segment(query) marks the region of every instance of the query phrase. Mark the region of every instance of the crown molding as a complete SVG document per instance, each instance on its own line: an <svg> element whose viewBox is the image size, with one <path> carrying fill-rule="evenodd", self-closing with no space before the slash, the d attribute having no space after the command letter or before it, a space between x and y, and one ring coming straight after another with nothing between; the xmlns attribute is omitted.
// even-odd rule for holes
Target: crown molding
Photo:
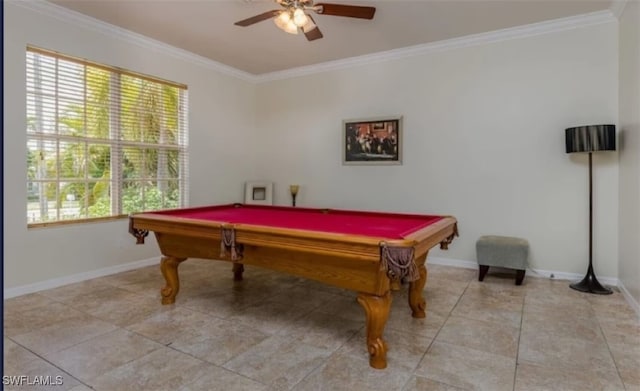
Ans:
<svg viewBox="0 0 640 391"><path fill-rule="evenodd" d="M284 70L262 74L252 74L136 33L113 25L43 0L6 0L6 3L19 6L82 27L108 35L126 42L165 53L176 58L252 83L263 83L365 65L455 49L557 32L616 21L617 14L622 12L628 0L614 0L611 9L597 12L499 30L397 49Z"/></svg>
<svg viewBox="0 0 640 391"><path fill-rule="evenodd" d="M44 0L6 0L6 3L14 5L52 17L67 23L98 32L123 41L134 44L143 48L154 50L226 75L238 78L242 80L254 83L256 82L256 75L240 70L196 54L159 41L117 26L107 23L86 15L57 5Z"/></svg>
<svg viewBox="0 0 640 391"><path fill-rule="evenodd" d="M613 0L610 9L613 15L618 19L620 19L629 0Z"/></svg>
<svg viewBox="0 0 640 391"><path fill-rule="evenodd" d="M460 48L482 45L491 43L552 33L611 22L617 20L610 9L592 13L509 28L440 41L354 57L268 73L257 75L256 82L261 83L292 78L369 64L394 60Z"/></svg>

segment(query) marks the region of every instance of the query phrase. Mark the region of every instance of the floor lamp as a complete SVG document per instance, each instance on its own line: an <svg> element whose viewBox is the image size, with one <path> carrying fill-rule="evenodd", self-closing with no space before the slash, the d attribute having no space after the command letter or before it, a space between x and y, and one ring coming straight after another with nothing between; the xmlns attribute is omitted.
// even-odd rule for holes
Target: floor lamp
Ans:
<svg viewBox="0 0 640 391"><path fill-rule="evenodd" d="M583 280L570 285L571 288L579 291L597 294L610 294L613 292L608 288L604 287L598 282L593 269L593 188L592 159L592 152L603 151L614 151L616 148L616 142L615 125L591 125L587 126L573 127L565 130L566 134L566 153L585 152L589 153L589 259L588 270Z"/></svg>

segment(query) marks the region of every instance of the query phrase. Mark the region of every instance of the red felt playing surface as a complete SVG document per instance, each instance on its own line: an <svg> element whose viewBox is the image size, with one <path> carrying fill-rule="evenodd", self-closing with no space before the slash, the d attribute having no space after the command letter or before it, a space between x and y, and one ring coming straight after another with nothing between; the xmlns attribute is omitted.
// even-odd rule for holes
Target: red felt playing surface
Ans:
<svg viewBox="0 0 640 391"><path fill-rule="evenodd" d="M283 228L367 236L391 239L402 239L409 234L436 222L440 220L441 216L400 214L339 210L315 209L271 206L243 205L237 207L233 205L219 206L162 211L154 213L192 219L214 221L236 224L245 224Z"/></svg>

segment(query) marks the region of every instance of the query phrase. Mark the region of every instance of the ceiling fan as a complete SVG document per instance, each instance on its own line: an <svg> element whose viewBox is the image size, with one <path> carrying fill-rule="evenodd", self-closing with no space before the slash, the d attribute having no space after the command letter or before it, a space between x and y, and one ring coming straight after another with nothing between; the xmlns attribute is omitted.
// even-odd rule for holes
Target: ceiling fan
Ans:
<svg viewBox="0 0 640 391"><path fill-rule="evenodd" d="M314 4L314 0L274 0L283 8L269 11L263 13L234 23L235 25L245 27L272 18L277 26L287 33L296 34L301 31L306 37L310 41L322 38L323 35L310 14L312 12L322 15L327 15L366 19L373 19L376 9L373 7L323 3Z"/></svg>

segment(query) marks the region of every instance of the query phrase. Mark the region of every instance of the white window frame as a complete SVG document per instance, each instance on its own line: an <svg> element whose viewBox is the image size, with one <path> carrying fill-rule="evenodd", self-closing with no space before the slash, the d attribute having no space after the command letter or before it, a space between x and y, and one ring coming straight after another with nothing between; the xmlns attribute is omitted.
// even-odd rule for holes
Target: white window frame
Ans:
<svg viewBox="0 0 640 391"><path fill-rule="evenodd" d="M178 207L188 206L188 95L187 86L180 84L62 54L44 49L27 46L27 56L34 55L36 59L45 56L55 60L55 108L53 109L55 121L55 132L43 130L42 124L45 120L42 111L42 104L44 93L42 87L38 91L37 81L31 82L32 92L29 80L38 79L35 70L33 79L29 79L29 72L27 68L27 102L31 96L36 114L35 126L26 125L27 145L39 160L36 171L43 170L43 142L51 146L55 145L55 159L57 166L55 177L38 174L36 178L27 178L27 227L35 227L67 223L73 223L120 218L127 215L123 211L122 198L123 194L122 189L125 182L123 175L123 147L146 148L161 151L173 151L178 153L179 177L140 177L133 179L126 179L127 182L161 182L178 181ZM109 139L61 134L58 129L59 123L58 103L60 98L58 79L58 63L61 59L72 62L86 67L96 67L108 71L110 75L109 112ZM120 82L122 74L167 86L178 88L178 140L177 144L144 142L134 141L125 141L121 135L119 98L121 91ZM110 175L108 182L110 190L111 212L109 216L95 217L82 216L66 220L61 214L63 200L60 193L61 183L85 183L85 196L92 182L106 182L106 180L89 177L89 169L84 169L84 178L61 178L61 166L60 144L65 142L85 143L84 163L88 163L90 159L86 152L89 145L101 145L110 146ZM35 222L30 219L28 202L29 194L35 187L39 194L39 216L45 213L49 217L48 198L42 196L47 184L56 184L55 198L55 218L42 218ZM85 93L81 100L86 115L87 100L85 75ZM146 197L143 185L142 198ZM40 60L34 60L35 65Z"/></svg>

